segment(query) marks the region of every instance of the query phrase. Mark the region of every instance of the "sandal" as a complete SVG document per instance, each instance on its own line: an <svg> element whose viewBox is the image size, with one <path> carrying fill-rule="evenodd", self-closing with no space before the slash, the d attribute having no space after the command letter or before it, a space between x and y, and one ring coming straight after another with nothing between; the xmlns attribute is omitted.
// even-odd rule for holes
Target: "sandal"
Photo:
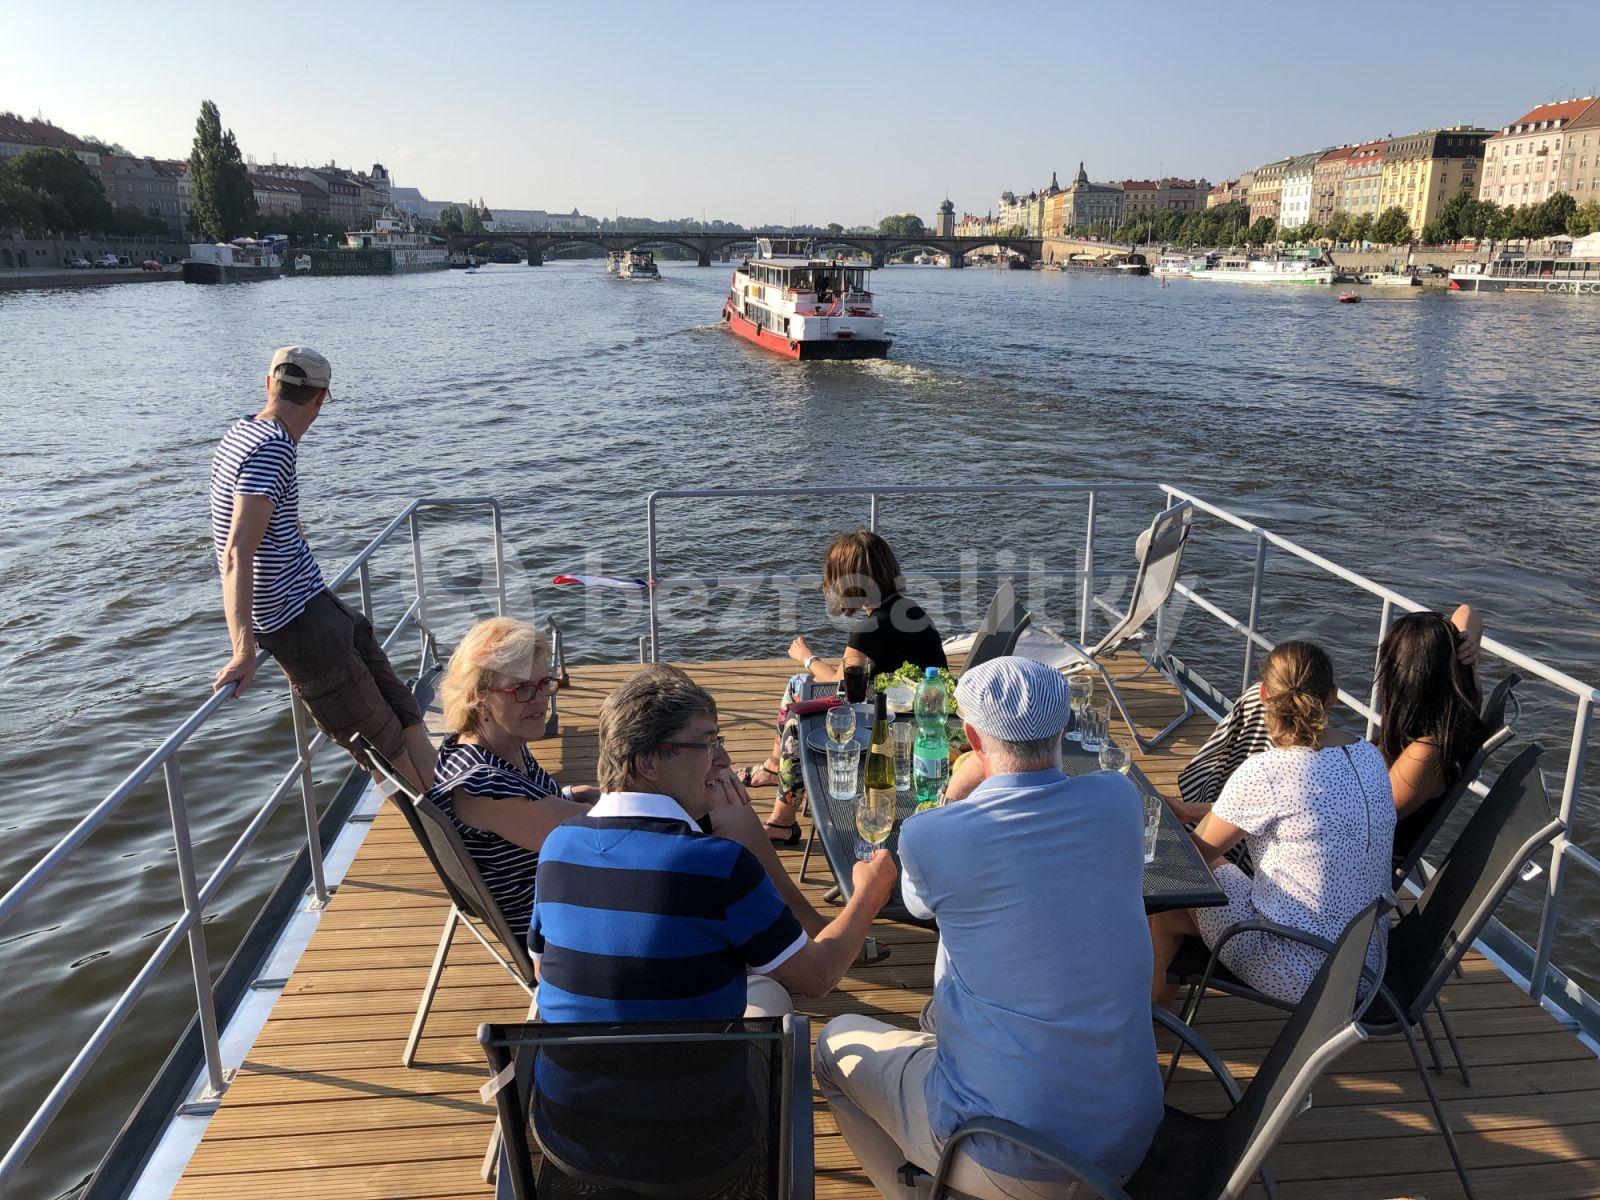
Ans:
<svg viewBox="0 0 1600 1200"><path fill-rule="evenodd" d="M736 775L740 783L746 788L757 787L769 787L776 786L782 781L779 772L764 763L749 765L740 768ZM757 774L765 774L767 778L761 781L756 780Z"/></svg>
<svg viewBox="0 0 1600 1200"><path fill-rule="evenodd" d="M762 823L766 829L784 831L784 836L780 838L774 838L769 834L769 838L775 845L788 846L792 847L798 844L801 838L801 832L798 822L786 824L767 821Z"/></svg>

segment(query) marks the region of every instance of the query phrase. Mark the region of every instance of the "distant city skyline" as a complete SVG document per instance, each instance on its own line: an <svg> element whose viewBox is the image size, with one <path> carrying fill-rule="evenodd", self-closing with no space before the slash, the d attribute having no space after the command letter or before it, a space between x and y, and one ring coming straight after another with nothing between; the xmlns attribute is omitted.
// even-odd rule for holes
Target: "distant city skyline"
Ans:
<svg viewBox="0 0 1600 1200"><path fill-rule="evenodd" d="M907 210L928 219L947 194L959 212L986 212L1002 190L1026 191L1074 173L1081 159L1095 180L1173 176L1227 179L1264 161L1336 144L1462 123L1498 128L1539 102L1600 89L1596 6L1563 0L1518 11L1515 26L1541 30L1538 54L1496 55L1494 30L1505 28L1505 6L1466 1L1441 9L1354 1L1340 9L1337 34L1290 34L1283 6L1248 2L1218 14L1172 3L1147 4L1133 24L1121 10L1070 10L1027 22L964 3L884 3L795 25L736 4L613 4L603 12L464 1L448 7L399 2L374 13L291 0L262 28L259 5L150 3L124 10L79 3L11 9L0 106L157 157L186 157L201 99L215 100L246 154L258 160L388 167L396 183L434 197L483 196L490 206L607 216L720 218L744 224L866 222Z"/></svg>

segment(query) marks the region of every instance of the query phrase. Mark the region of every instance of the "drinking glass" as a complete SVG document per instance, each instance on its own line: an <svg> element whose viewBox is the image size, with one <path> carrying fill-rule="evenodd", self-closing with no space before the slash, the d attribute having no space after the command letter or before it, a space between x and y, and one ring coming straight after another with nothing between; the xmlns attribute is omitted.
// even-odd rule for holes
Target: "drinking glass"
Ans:
<svg viewBox="0 0 1600 1200"><path fill-rule="evenodd" d="M861 703L867 698L868 664L851 664L844 667L843 680L846 699L852 705Z"/></svg>
<svg viewBox="0 0 1600 1200"><path fill-rule="evenodd" d="M888 712L891 718L911 714L915 692L910 684L897 684L886 689L886 703Z"/></svg>
<svg viewBox="0 0 1600 1200"><path fill-rule="evenodd" d="M1164 803L1159 796L1145 795L1143 799L1144 815L1143 861L1147 864L1154 860L1162 819L1162 810Z"/></svg>
<svg viewBox="0 0 1600 1200"><path fill-rule="evenodd" d="M1104 738L1098 753L1098 764L1102 770L1116 771L1126 775L1130 771L1131 762L1128 751L1108 736Z"/></svg>
<svg viewBox="0 0 1600 1200"><path fill-rule="evenodd" d="M890 726L893 743L896 791L903 794L910 791L912 784L912 770L913 750L917 729L909 720L900 720Z"/></svg>
<svg viewBox="0 0 1600 1200"><path fill-rule="evenodd" d="M828 785L832 799L843 801L852 799L857 791L858 768L860 759L860 752L853 742L830 742L827 751Z"/></svg>
<svg viewBox="0 0 1600 1200"><path fill-rule="evenodd" d="M856 714L853 708L846 704L841 704L827 710L825 721L827 734L832 742L841 746L851 741L856 729Z"/></svg>
<svg viewBox="0 0 1600 1200"><path fill-rule="evenodd" d="M1096 706L1091 705L1082 714L1082 732L1081 743L1084 751L1098 753L1109 732L1109 714L1108 707L1104 705Z"/></svg>
<svg viewBox="0 0 1600 1200"><path fill-rule="evenodd" d="M1082 731L1083 715L1089 706L1094 692L1094 680L1085 673L1069 676L1069 695L1073 724L1066 736L1070 741L1082 743L1083 739Z"/></svg>
<svg viewBox="0 0 1600 1200"><path fill-rule="evenodd" d="M861 840L857 853L858 858L864 861L871 857L872 852L888 838L893 828L896 812L895 794L891 792L864 790L856 803L856 829Z"/></svg>

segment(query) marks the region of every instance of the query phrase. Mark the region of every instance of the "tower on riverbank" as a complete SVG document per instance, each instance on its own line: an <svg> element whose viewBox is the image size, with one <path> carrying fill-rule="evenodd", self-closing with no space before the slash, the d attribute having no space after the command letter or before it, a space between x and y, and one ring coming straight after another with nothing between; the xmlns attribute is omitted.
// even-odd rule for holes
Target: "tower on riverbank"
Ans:
<svg viewBox="0 0 1600 1200"><path fill-rule="evenodd" d="M934 231L936 237L953 237L955 223L953 203L947 196L938 208Z"/></svg>

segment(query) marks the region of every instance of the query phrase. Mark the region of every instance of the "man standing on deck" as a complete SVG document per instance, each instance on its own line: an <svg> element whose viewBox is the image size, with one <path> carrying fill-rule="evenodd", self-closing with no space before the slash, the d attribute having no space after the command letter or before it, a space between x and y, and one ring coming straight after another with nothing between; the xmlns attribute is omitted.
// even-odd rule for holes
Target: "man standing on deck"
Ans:
<svg viewBox="0 0 1600 1200"><path fill-rule="evenodd" d="M915 1033L863 1016L835 1017L819 1034L816 1051L817 1080L843 1134L872 1183L890 1200L913 1196L896 1174L906 1160L931 1173L953 1130L974 1117L996 1117L1021 1125L1091 1160L1114 1179L1128 1176L1142 1160L1162 1115L1162 1092L1148 1002L1149 968L1141 959L1150 944L1142 896L1143 807L1136 787L1113 771L1071 779L1059 768L1059 742L1069 709L1066 679L1042 663L1007 655L976 666L962 676L956 694L976 766L952 776L948 805L910 817L901 828L902 895L912 915L937 920L940 934L933 996ZM950 1187L983 1200L1072 1197L1075 1187L1044 1162L1007 1143L980 1137L964 1144Z"/></svg>
<svg viewBox="0 0 1600 1200"><path fill-rule="evenodd" d="M266 405L257 415L236 420L219 444L212 461L210 492L212 530L233 654L215 678L215 688L231 687L233 696L242 696L254 677L258 647L273 655L314 719L330 739L349 749L357 733L365 736L420 791L431 785L435 755L414 696L396 676L366 617L349 609L325 586L319 567L304 538L298 511L297 447L330 395L331 366L323 355L305 346L287 346L275 351L266 377Z"/></svg>

